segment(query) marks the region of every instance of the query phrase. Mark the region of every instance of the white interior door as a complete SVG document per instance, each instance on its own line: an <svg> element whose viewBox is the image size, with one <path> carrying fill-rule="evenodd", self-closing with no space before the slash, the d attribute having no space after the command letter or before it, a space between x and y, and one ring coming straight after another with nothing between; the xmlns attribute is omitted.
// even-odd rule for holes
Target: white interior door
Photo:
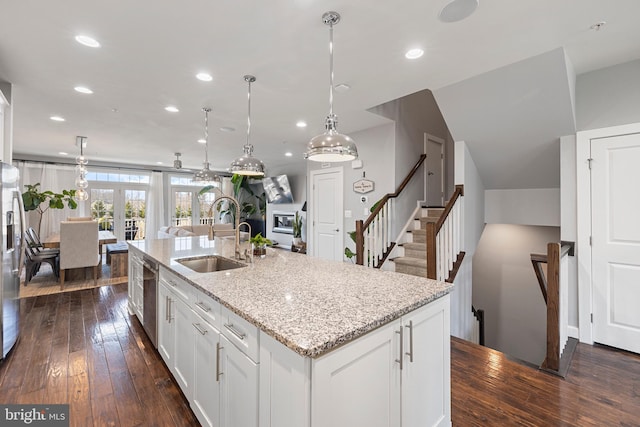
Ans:
<svg viewBox="0 0 640 427"><path fill-rule="evenodd" d="M424 150L427 156L425 163L425 199L428 206L444 206L444 170L443 166L444 162L444 140L442 139L425 133L424 140L425 145Z"/></svg>
<svg viewBox="0 0 640 427"><path fill-rule="evenodd" d="M311 172L312 180L312 197L313 203L311 207L312 215L313 238L311 255L319 258L342 261L344 248L343 211L343 168L330 168Z"/></svg>
<svg viewBox="0 0 640 427"><path fill-rule="evenodd" d="M592 221L593 333L594 341L635 352L640 354L640 311L637 306L640 298L640 200L638 186L640 182L640 133L591 140L592 172Z"/></svg>

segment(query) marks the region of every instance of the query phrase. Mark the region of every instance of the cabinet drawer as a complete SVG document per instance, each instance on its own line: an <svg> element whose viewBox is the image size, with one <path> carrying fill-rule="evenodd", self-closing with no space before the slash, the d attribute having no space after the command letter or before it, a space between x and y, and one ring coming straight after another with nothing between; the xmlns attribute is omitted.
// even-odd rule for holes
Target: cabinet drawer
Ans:
<svg viewBox="0 0 640 427"><path fill-rule="evenodd" d="M251 359L258 364L259 360L259 337L258 328L225 307L221 307L222 319L222 326L220 330L223 335L239 349Z"/></svg>
<svg viewBox="0 0 640 427"><path fill-rule="evenodd" d="M192 309L209 324L219 331L222 326L220 303L194 287L192 290Z"/></svg>
<svg viewBox="0 0 640 427"><path fill-rule="evenodd" d="M161 282L165 283L172 291L176 296L180 298L187 303L189 303L191 299L191 290L193 287L185 281L163 267L161 267L159 277Z"/></svg>

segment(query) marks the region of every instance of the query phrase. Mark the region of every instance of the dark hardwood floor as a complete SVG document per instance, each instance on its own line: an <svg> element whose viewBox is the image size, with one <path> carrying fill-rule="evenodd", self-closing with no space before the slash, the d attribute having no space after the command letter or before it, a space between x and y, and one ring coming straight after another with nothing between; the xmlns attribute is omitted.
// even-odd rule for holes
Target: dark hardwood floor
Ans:
<svg viewBox="0 0 640 427"><path fill-rule="evenodd" d="M28 298L21 300L21 338L19 344L0 367L0 403L70 403L71 426L198 426L197 422L185 399L137 320L127 314L127 290L124 284L47 296ZM640 356L603 347L579 344L566 380L510 360L502 353L452 338L452 420L454 426L640 426Z"/></svg>
<svg viewBox="0 0 640 427"><path fill-rule="evenodd" d="M21 299L21 337L18 345L0 367L0 401L4 403L70 403L70 426L194 426L198 423L187 402L135 317L130 317L127 312L127 284L122 284L60 294Z"/></svg>
<svg viewBox="0 0 640 427"><path fill-rule="evenodd" d="M578 344L566 379L514 362L502 353L461 340L452 337L451 367L452 375L452 417L454 426L626 426L640 426L640 355L596 345Z"/></svg>

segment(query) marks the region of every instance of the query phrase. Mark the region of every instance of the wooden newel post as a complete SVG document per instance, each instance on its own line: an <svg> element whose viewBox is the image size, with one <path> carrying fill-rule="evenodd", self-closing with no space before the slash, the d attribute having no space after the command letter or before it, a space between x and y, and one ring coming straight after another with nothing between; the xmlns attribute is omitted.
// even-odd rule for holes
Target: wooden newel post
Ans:
<svg viewBox="0 0 640 427"><path fill-rule="evenodd" d="M426 234L427 256L427 278L433 279L437 279L436 266L436 223L432 222L428 222L426 225Z"/></svg>
<svg viewBox="0 0 640 427"><path fill-rule="evenodd" d="M560 348L559 299L560 292L559 288L560 264L560 244L551 242L547 246L547 337L546 368L558 371L559 369Z"/></svg>
<svg viewBox="0 0 640 427"><path fill-rule="evenodd" d="M356 251L356 264L360 265L364 265L364 241L363 220L357 220L356 223L355 237Z"/></svg>

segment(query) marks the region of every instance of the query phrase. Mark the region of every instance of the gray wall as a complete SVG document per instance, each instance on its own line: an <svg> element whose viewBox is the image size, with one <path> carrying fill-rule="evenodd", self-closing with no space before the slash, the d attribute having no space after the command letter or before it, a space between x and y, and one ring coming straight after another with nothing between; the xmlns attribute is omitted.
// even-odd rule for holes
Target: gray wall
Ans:
<svg viewBox="0 0 640 427"><path fill-rule="evenodd" d="M629 62L579 75L576 84L576 99L577 131L586 130L640 122L640 60Z"/></svg>
<svg viewBox="0 0 640 427"><path fill-rule="evenodd" d="M474 287L473 300L474 306L485 310L485 330L487 346L537 365L541 364L544 359L546 340L546 306L530 261L530 253L546 253L546 246L548 242L560 240L560 227L531 226L506 224L487 224L473 259L473 283Z"/></svg>
<svg viewBox="0 0 640 427"><path fill-rule="evenodd" d="M454 154L453 141L441 112L430 90L423 90L369 109L370 111L392 120L396 123L395 134L395 164L394 178L396 187L402 182L417 161L420 155L424 153L424 134L427 133L445 140L445 201L450 197L454 187L452 178L453 174ZM406 200L413 201L424 199L424 182L416 183L404 191ZM411 203L397 203L396 213L399 219L408 219L415 206L415 202ZM398 228L393 232L394 236L401 227L398 223Z"/></svg>

